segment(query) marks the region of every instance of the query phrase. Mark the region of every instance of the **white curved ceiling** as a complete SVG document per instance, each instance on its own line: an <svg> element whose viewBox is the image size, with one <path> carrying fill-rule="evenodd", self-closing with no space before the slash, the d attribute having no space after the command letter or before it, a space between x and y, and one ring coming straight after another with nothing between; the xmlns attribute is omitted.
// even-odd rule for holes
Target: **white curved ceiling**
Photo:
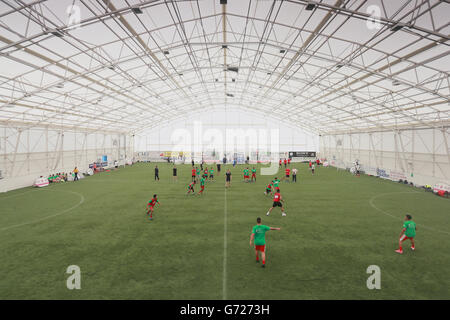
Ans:
<svg viewBox="0 0 450 320"><path fill-rule="evenodd" d="M132 132L214 106L236 106L272 115L318 133L419 126L442 127L450 123L450 2L434 0L324 0L320 1L294 0L228 0L228 5L220 5L218 0L7 0L0 3L0 122L5 123L29 123L33 125L71 126ZM367 19L378 11L380 15L376 21ZM80 25L73 25L79 8ZM313 10L306 10L309 3Z"/></svg>

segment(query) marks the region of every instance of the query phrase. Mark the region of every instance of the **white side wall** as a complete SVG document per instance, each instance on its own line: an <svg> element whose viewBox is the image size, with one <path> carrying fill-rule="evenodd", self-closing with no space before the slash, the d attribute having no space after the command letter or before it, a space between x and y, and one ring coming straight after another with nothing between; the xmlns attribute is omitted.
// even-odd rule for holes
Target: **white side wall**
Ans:
<svg viewBox="0 0 450 320"><path fill-rule="evenodd" d="M320 158L326 158L336 166L350 168L355 160L359 160L363 170L371 174L376 174L379 169L383 170L393 178L404 176L407 180L419 185L442 183L449 183L450 176L449 133L449 128L437 129L427 128L429 129L412 129L395 131L330 135L320 136L321 149Z"/></svg>
<svg viewBox="0 0 450 320"><path fill-rule="evenodd" d="M76 165L81 172L85 172L90 164L100 159L102 155L107 155L109 161L131 158L133 153L133 139L121 133L83 131L72 129L63 129L44 127L36 127L30 128L24 125L0 125L0 169L1 173L0 186L0 192L5 192L10 190L32 185L35 179L41 175L45 177L52 173L65 172L71 172Z"/></svg>

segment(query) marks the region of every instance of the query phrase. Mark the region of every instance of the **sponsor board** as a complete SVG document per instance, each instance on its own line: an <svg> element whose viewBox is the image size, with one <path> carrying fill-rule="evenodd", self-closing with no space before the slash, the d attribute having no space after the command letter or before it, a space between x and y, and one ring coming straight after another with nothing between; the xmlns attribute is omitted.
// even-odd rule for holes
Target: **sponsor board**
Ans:
<svg viewBox="0 0 450 320"><path fill-rule="evenodd" d="M34 183L33 186L40 187L44 187L49 185L49 183L48 178L40 177L42 178L37 178Z"/></svg>
<svg viewBox="0 0 450 320"><path fill-rule="evenodd" d="M433 186L433 191L437 193L437 192L441 191L445 191L450 192L450 186L448 184L444 183L438 183Z"/></svg>

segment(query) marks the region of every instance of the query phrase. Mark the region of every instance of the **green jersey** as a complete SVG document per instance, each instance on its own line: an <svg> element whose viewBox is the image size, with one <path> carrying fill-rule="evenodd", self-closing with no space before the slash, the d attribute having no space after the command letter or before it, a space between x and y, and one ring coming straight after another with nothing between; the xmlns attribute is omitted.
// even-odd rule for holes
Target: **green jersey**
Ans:
<svg viewBox="0 0 450 320"><path fill-rule="evenodd" d="M416 224L414 221L410 220L409 221L405 221L403 225L403 228L405 228L405 234L407 237L411 237L411 238L415 237L416 233Z"/></svg>
<svg viewBox="0 0 450 320"><path fill-rule="evenodd" d="M278 187L279 185L280 180L279 182L279 180L275 180L273 181L274 183L274 187Z"/></svg>
<svg viewBox="0 0 450 320"><path fill-rule="evenodd" d="M243 170L244 174L245 175L247 175L245 176L249 175L249 170L245 169Z"/></svg>
<svg viewBox="0 0 450 320"><path fill-rule="evenodd" d="M198 168L196 171L197 176L198 175L200 174L200 170Z"/></svg>
<svg viewBox="0 0 450 320"><path fill-rule="evenodd" d="M212 169L210 170L209 171L210 175L213 175L214 174L214 170Z"/></svg>
<svg viewBox="0 0 450 320"><path fill-rule="evenodd" d="M252 173L256 173L256 169L252 169Z"/></svg>
<svg viewBox="0 0 450 320"><path fill-rule="evenodd" d="M265 233L270 230L270 227L269 227L265 225L255 225L253 228L252 232L255 236L254 237L254 241L255 245L265 245Z"/></svg>
<svg viewBox="0 0 450 320"><path fill-rule="evenodd" d="M204 186L205 185L205 181L206 181L204 177L202 177L200 181L201 186Z"/></svg>

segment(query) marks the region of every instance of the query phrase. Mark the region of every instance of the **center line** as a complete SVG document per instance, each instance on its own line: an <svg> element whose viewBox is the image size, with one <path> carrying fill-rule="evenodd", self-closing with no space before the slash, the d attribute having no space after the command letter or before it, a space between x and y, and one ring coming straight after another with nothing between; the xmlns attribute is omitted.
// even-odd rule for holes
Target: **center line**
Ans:
<svg viewBox="0 0 450 320"><path fill-rule="evenodd" d="M226 297L227 292L226 290L227 270L226 271L227 263L227 192L225 187L225 195L224 200L225 198L224 207L224 244L223 265L223 300L226 300L227 295Z"/></svg>

